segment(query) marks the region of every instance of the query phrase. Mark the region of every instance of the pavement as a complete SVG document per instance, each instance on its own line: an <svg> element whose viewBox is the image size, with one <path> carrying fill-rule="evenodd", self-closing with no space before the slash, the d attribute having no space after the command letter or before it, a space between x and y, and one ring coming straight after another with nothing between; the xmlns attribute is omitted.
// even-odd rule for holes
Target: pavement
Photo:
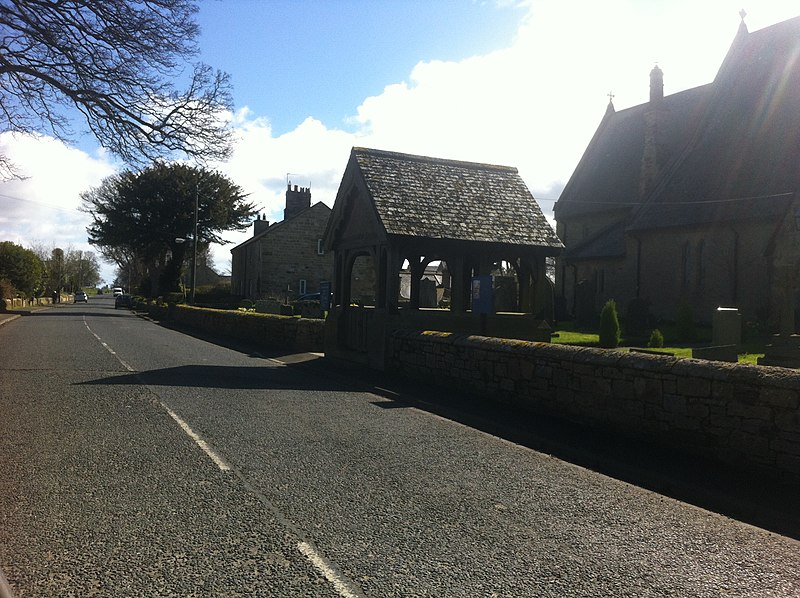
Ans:
<svg viewBox="0 0 800 598"><path fill-rule="evenodd" d="M20 314L16 313L8 312L0 312L0 326L20 317Z"/></svg>

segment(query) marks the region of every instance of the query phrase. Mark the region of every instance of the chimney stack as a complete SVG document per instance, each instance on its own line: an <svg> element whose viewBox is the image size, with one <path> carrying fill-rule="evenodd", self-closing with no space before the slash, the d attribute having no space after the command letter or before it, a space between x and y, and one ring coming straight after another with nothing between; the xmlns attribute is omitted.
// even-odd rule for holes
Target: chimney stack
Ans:
<svg viewBox="0 0 800 598"><path fill-rule="evenodd" d="M254 223L254 236L258 235L268 228L270 224L266 217L267 216L258 215Z"/></svg>
<svg viewBox="0 0 800 598"><path fill-rule="evenodd" d="M664 96L663 87L663 73L659 67L656 64L650 73L650 103L656 103L662 100Z"/></svg>
<svg viewBox="0 0 800 598"><path fill-rule="evenodd" d="M650 102L644 114L644 144L640 174L640 193L642 198L646 197L654 187L660 175L665 159L662 141L659 134L663 119L664 108L662 100L664 96L663 89L663 71L656 65L650 73Z"/></svg>
<svg viewBox="0 0 800 598"><path fill-rule="evenodd" d="M293 190L291 183L287 184L286 199L286 206L284 212L284 220L287 220L310 207L311 195L310 188L302 187L295 185Z"/></svg>

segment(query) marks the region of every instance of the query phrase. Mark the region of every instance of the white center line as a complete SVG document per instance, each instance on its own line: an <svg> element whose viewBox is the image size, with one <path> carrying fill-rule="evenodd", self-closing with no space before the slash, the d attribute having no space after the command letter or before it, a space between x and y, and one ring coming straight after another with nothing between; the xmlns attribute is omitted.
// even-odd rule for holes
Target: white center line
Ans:
<svg viewBox="0 0 800 598"><path fill-rule="evenodd" d="M85 326L89 331L100 343L107 351L115 357L124 368L130 372L136 372L133 368L118 356L115 351L96 334L89 326L86 320L85 315L83 318L83 322Z"/></svg>
<svg viewBox="0 0 800 598"><path fill-rule="evenodd" d="M334 570L327 559L321 554L308 542L302 541L296 547L311 563L333 586L339 595L343 598L363 598L363 594L352 588L350 583ZM218 467L222 472L233 472L232 467L197 434L192 429L181 417L160 400L160 405L181 428L207 455ZM84 324L91 334L130 372L136 372L133 368L121 359L89 326L84 316ZM271 361L282 366L287 364L275 359L267 358ZM262 500L266 501L269 507L274 508L262 495ZM293 529L292 525L288 526Z"/></svg>
<svg viewBox="0 0 800 598"><path fill-rule="evenodd" d="M338 575L328 563L326 559L317 552L315 548L306 542L299 542L298 549L324 576L334 587L337 592L344 598L358 598L362 594L357 594L351 590L347 583Z"/></svg>
<svg viewBox="0 0 800 598"><path fill-rule="evenodd" d="M230 465L207 444L200 436L196 434L184 420L162 402L159 402L162 408L178 423L181 428L209 457L219 468L222 472L229 472L231 469ZM100 343L111 354L130 372L136 372L133 368L119 357L114 350L109 347L89 326L84 315L83 320L84 324L89 331Z"/></svg>
<svg viewBox="0 0 800 598"><path fill-rule="evenodd" d="M219 468L222 472L229 472L231 469L230 465L219 455L198 435L190 427L184 420L162 402L159 403L178 424L182 429L209 457Z"/></svg>

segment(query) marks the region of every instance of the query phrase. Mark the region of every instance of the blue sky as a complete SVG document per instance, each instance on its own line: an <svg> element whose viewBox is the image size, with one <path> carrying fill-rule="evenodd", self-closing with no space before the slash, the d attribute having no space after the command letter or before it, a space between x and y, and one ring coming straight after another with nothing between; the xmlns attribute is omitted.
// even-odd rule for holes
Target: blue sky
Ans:
<svg viewBox="0 0 800 598"><path fill-rule="evenodd" d="M231 160L214 166L243 188L269 221L282 218L287 172L297 184L311 185L312 200L332 204L352 146L361 146L516 167L547 216L602 118L612 91L617 111L647 101L650 71L656 62L663 71L666 95L711 82L739 27L741 0L426 0L201 0L199 12L201 59L231 74L236 108L229 118L238 139ZM0 240L93 251L86 241L87 215L78 211L80 194L123 167L86 136L74 147L46 137L19 138L0 132L0 149L22 167L28 179L0 183ZM784 0L761 0L747 11L746 23L751 31L800 15L800 5ZM230 271L230 249L252 235L251 231L226 234L227 244L212 248L219 271ZM114 268L106 266L102 275L111 283Z"/></svg>
<svg viewBox="0 0 800 598"><path fill-rule="evenodd" d="M411 0L294 0L209 0L202 3L199 17L202 33L200 42L203 60L231 74L237 106L249 106L254 113L268 116L275 135L285 134L295 128L308 116L313 116L329 127L353 128L346 121L365 97L380 94L387 84L404 80L421 59L452 61L510 46L527 11L526 7L509 3L499 5L491 2Z"/></svg>

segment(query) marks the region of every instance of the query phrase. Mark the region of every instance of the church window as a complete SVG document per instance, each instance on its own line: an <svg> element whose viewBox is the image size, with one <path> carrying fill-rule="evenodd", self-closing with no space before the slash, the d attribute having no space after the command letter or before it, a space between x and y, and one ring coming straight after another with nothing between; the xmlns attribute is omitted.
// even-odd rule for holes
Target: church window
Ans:
<svg viewBox="0 0 800 598"><path fill-rule="evenodd" d="M692 280L692 274L691 251L690 244L687 242L682 245L681 266L681 286L684 290L688 289L689 285Z"/></svg>
<svg viewBox="0 0 800 598"><path fill-rule="evenodd" d="M703 260L704 244L704 240L700 240L697 245L695 260L696 265L695 270L695 285L697 289L702 289L704 285L705 272Z"/></svg>

